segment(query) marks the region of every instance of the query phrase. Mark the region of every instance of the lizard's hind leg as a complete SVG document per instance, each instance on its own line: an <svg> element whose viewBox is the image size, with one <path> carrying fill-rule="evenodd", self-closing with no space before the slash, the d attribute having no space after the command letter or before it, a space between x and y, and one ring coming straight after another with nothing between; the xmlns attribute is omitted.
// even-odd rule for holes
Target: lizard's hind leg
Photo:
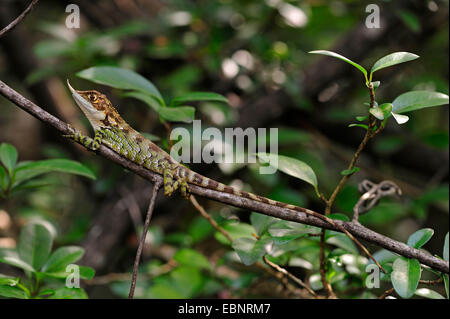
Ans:
<svg viewBox="0 0 450 319"><path fill-rule="evenodd" d="M184 198L188 199L190 195L189 187L187 182L184 178L182 181L181 179L180 190L181 194Z"/></svg>

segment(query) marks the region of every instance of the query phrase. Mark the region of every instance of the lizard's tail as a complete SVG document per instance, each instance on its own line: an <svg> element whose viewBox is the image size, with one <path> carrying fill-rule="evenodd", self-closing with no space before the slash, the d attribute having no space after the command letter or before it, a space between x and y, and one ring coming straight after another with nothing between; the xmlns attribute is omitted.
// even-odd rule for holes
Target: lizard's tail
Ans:
<svg viewBox="0 0 450 319"><path fill-rule="evenodd" d="M249 199L274 206L295 210L301 212L306 212L308 209L304 208L290 204L284 203L277 201L258 195L240 190L234 187L223 184L202 175L192 171L187 172L187 181L198 186L223 192L235 195L240 197Z"/></svg>

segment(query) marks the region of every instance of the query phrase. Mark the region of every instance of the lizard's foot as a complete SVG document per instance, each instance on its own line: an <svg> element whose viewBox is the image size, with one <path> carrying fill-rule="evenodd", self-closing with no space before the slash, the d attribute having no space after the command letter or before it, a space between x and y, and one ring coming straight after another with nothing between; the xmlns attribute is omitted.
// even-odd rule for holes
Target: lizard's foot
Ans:
<svg viewBox="0 0 450 319"><path fill-rule="evenodd" d="M189 199L190 195L189 187L187 182L185 180L181 182L180 190L181 194L184 198Z"/></svg>

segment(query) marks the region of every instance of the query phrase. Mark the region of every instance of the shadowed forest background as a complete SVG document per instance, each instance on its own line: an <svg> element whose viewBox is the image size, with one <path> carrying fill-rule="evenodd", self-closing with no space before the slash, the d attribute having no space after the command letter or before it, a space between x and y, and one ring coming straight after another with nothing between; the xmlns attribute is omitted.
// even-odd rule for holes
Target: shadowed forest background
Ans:
<svg viewBox="0 0 450 319"><path fill-rule="evenodd" d="M167 132L156 113L139 100L122 97L123 91L83 80L75 73L93 66L110 65L133 70L151 81L168 99L192 91L217 92L226 97L230 103L195 102L195 117L206 127L279 128L279 153L307 162L316 173L321 191L327 195L332 192L364 134L364 129L347 126L358 116L367 114L368 94L360 73L346 63L329 57L307 54L313 50L332 50L364 66L370 66L381 57L396 51L407 51L419 55L420 59L379 71L375 78L382 82L376 93L379 101L391 101L404 91L429 90L448 94L448 1L312 1L254 0L242 1L82 0L62 1L42 0L21 24L0 40L0 78L47 111L92 136L90 125L73 101L66 85L67 78L77 90L96 89L107 95L126 121L136 129L151 134L161 147L168 148ZM20 161L60 158L76 159L95 172L96 180L73 175L53 173L41 177L42 187L27 190L7 199L0 199L0 248L16 247L21 227L34 218L46 219L58 230L54 246L79 245L86 249L80 264L96 269L95 278L81 283L89 298L122 298L127 297L134 258L152 185L141 178L67 140L5 99L0 97L0 143L7 142L17 147ZM435 234L423 248L439 256L449 224L448 173L449 122L448 107L436 107L409 113L410 120L402 126L390 120L384 131L368 145L357 166L362 169L351 178L338 196L333 211L350 215L359 197L357 186L363 179L395 181L404 192L401 198L387 198L360 220L363 225L403 243L419 228L433 228ZM141 264L136 297L155 298L248 298L252 297L309 298L305 291L277 279L255 266L244 266L226 241L191 204L177 194L169 199L159 194ZM254 193L321 212L324 205L307 184L283 174L259 175L257 166L192 164L193 170L224 183L236 185ZM275 261L306 282L318 271L318 238L296 239L298 246L274 256ZM363 275L345 268L334 275L333 288L343 298L375 298L386 289L370 291L362 285ZM239 220L243 226L235 232L248 232L250 212L198 198L209 214L222 225ZM0 0L0 25L5 26L22 12L30 1ZM70 2L80 6L81 29L66 29L66 7ZM373 2L380 6L380 29L367 29L365 6ZM200 253L200 267L184 266L181 250L186 255ZM17 275L11 267L0 263L0 273ZM190 124L173 123L173 127L193 128ZM442 283L434 289L445 296ZM379 248L368 245L375 253Z"/></svg>

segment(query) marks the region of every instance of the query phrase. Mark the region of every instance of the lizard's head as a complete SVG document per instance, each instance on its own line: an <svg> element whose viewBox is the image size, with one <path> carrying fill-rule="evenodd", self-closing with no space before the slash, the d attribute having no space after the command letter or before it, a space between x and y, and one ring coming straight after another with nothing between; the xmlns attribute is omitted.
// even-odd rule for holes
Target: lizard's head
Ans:
<svg viewBox="0 0 450 319"><path fill-rule="evenodd" d="M76 103L84 113L95 130L107 127L116 127L123 123L123 120L105 95L95 90L80 91L73 89L68 80L67 82L68 86Z"/></svg>

